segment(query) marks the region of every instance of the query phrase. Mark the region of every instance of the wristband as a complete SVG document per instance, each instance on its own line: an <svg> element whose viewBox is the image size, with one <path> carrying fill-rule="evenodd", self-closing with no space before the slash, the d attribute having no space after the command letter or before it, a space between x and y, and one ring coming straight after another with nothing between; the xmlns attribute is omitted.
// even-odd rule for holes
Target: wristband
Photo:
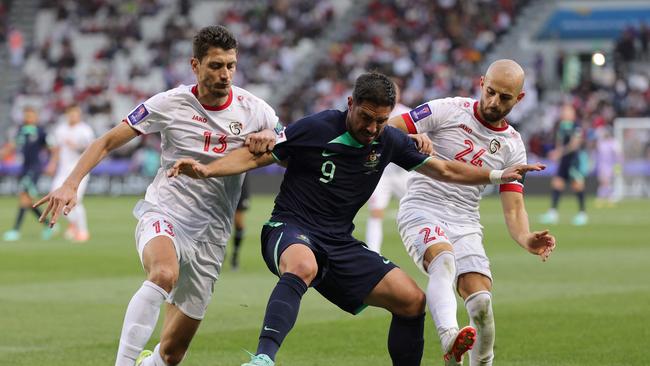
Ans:
<svg viewBox="0 0 650 366"><path fill-rule="evenodd" d="M489 179L492 184L501 184L505 183L505 181L501 179L504 172L504 170L491 170L489 174Z"/></svg>

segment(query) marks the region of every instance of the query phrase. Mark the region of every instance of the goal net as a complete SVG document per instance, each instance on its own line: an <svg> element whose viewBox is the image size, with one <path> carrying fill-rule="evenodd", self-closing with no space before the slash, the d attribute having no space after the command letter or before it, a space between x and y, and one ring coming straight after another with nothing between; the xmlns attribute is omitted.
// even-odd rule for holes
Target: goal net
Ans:
<svg viewBox="0 0 650 366"><path fill-rule="evenodd" d="M614 122L614 135L619 145L622 149L623 161L621 172L616 176L614 186L615 196L621 198L650 197L650 118L617 118Z"/></svg>

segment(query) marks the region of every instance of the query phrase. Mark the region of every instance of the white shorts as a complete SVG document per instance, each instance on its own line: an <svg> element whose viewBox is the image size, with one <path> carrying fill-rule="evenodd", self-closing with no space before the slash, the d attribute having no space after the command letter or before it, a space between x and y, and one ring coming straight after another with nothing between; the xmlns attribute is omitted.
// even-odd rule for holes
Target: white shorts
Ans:
<svg viewBox="0 0 650 366"><path fill-rule="evenodd" d="M435 244L446 242L452 244L456 260L457 271L456 276L456 283L459 275L472 272L483 274L492 280L489 260L482 245L483 235L480 227L454 224L450 224L430 209L421 207L415 208L402 206L397 214L398 230L407 251L414 261L419 269L426 273L423 263L424 254L427 248Z"/></svg>
<svg viewBox="0 0 650 366"><path fill-rule="evenodd" d="M226 245L194 241L185 234L169 216L156 212L146 212L141 216L135 231L136 246L141 262L144 249L151 239L158 236L165 236L171 239L174 245L179 263L179 275L178 280L167 301L176 306L188 317L199 320L203 319L208 305L212 297L215 282L218 278L225 255Z"/></svg>
<svg viewBox="0 0 650 366"><path fill-rule="evenodd" d="M391 196L395 196L397 199L401 199L405 194L407 190L407 183L409 172L408 172L397 166L389 166L385 171L368 201L368 205L371 210L379 209L382 210L388 206Z"/></svg>

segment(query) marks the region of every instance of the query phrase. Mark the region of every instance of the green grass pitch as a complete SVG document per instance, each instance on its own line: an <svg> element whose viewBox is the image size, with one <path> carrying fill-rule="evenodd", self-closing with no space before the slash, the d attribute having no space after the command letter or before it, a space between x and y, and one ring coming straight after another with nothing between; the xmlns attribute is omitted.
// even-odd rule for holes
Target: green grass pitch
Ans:
<svg viewBox="0 0 650 366"><path fill-rule="evenodd" d="M614 208L590 209L591 225L579 228L568 225L575 206L573 198L567 196L562 203L562 223L551 228L558 239L558 246L549 262L543 263L517 246L508 236L502 217L499 201L491 197L483 200L482 209L486 245L495 276L494 303L497 328L496 365L650 365L647 341L650 337L650 241L646 232L650 229L650 201L626 201ZM64 241L60 235L47 242L40 241L39 230L32 215L26 215L22 241L0 244L0 364L13 366L112 365L126 305L144 277L135 249L133 235L135 223L131 210L138 197L87 197L86 202L92 237L90 242L80 245ZM242 267L237 273L225 266L208 313L183 365L239 366L247 357L242 349L254 351L267 298L276 280L267 270L259 253L259 230L271 210L272 196L255 196L247 219L248 229L242 257ZM344 313L311 290L304 298L297 323L278 354L278 366L305 366L390 365L385 338L391 316L383 310L371 308L356 317ZM424 286L425 280L406 255L396 230L394 201L385 224L384 254L400 265ZM442 365L440 349L430 316L427 320L424 365ZM16 201L14 197L1 197L0 224L3 230L9 228L14 220ZM547 208L547 197L528 197L527 204L534 228L542 228L533 221ZM357 236L363 239L366 213L364 208L357 219ZM461 325L468 323L462 308L458 317ZM154 345L158 336L157 330L150 345Z"/></svg>

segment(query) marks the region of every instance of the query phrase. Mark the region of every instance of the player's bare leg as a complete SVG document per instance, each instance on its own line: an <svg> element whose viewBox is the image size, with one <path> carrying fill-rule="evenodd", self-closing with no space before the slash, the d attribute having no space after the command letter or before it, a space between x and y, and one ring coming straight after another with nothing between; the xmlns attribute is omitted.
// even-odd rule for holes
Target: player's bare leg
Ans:
<svg viewBox="0 0 650 366"><path fill-rule="evenodd" d="M147 274L147 279L131 299L126 311L115 366L133 366L151 336L159 317L160 307L168 297L178 278L179 272L179 266L174 245L171 239L165 236L156 236L147 243L142 254L144 267Z"/></svg>
<svg viewBox="0 0 650 366"><path fill-rule="evenodd" d="M426 298L415 282L404 272L400 268L395 268L384 276L364 301L368 305L381 307L391 312L393 316L388 336L388 349L394 366L415 366L420 365L423 352L424 342L423 336L424 328Z"/></svg>
<svg viewBox="0 0 650 366"><path fill-rule="evenodd" d="M296 243L287 247L281 254L279 264L280 278L269 298L259 339L256 355L252 355L251 361L241 366L273 366L275 357L284 339L295 323L299 310L300 302L309 285L318 273L318 266L314 254L310 248L300 243Z"/></svg>
<svg viewBox="0 0 650 366"><path fill-rule="evenodd" d="M491 288L492 284L489 278L481 274L472 272L460 275L458 281L458 292L465 301L465 306L469 316L471 326L475 328L477 332L476 341L470 353L470 366L488 365L492 365L494 354L495 326L491 298Z"/></svg>
<svg viewBox="0 0 650 366"><path fill-rule="evenodd" d="M160 342L155 348L150 357L146 357L139 366L171 366L180 364L183 359L196 332L201 322L200 320L194 319L189 317L180 311L175 305L167 304L165 318Z"/></svg>
<svg viewBox="0 0 650 366"><path fill-rule="evenodd" d="M454 291L454 284L456 273L455 257L452 245L447 242L440 242L428 247L424 254L423 265L427 272L429 277L426 293L428 306L437 329L444 355L445 362L449 365L454 365L462 362L462 355L473 347L475 336L475 330L471 327L466 327L460 330L458 324L456 316L457 306L456 295Z"/></svg>

